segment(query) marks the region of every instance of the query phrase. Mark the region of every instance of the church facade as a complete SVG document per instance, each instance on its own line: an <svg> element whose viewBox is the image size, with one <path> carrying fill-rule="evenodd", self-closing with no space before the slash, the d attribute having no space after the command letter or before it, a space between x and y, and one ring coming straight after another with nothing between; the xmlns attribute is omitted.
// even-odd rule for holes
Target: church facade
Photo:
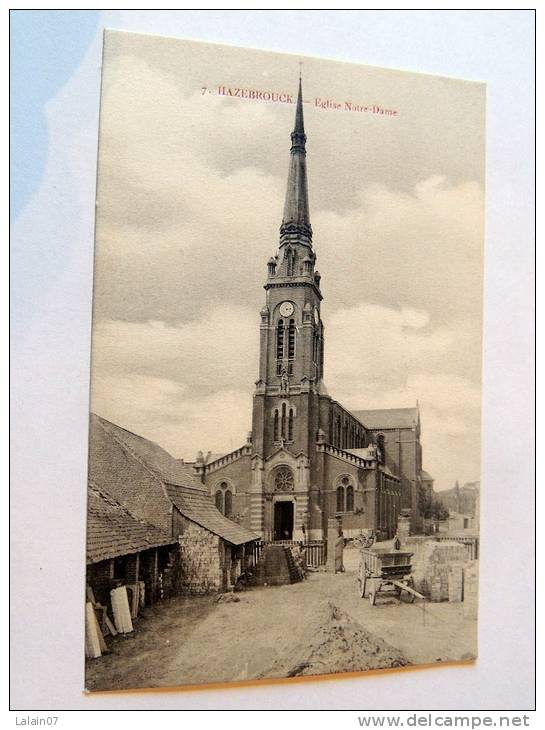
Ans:
<svg viewBox="0 0 545 730"><path fill-rule="evenodd" d="M418 524L416 495L421 467L420 420L418 415L411 431L417 455L408 476L397 462L392 436L397 431L366 424L364 413L350 412L330 396L324 384L324 327L321 314L322 296L313 243L308 200L305 135L301 86L300 82L291 145L287 189L278 252L268 261L265 285L265 303L260 313L259 337L260 341L259 371L253 398L252 429L244 446L228 454L217 456L199 454L194 465L194 472L206 486L221 512L268 540L316 540L326 538L329 519L339 519L344 535L351 538L367 528L379 530L384 538L391 538L395 533L398 516L402 508L411 508L414 526Z"/></svg>

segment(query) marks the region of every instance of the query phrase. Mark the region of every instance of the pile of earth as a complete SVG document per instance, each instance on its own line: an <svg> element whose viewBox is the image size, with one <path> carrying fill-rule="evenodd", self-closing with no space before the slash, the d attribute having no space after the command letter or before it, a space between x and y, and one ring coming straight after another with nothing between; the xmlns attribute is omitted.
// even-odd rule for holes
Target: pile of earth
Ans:
<svg viewBox="0 0 545 730"><path fill-rule="evenodd" d="M338 607L329 602L312 612L312 620L306 625L305 640L294 645L266 671L260 677L274 678L362 671L406 666L409 662L399 651L380 638L370 633Z"/></svg>

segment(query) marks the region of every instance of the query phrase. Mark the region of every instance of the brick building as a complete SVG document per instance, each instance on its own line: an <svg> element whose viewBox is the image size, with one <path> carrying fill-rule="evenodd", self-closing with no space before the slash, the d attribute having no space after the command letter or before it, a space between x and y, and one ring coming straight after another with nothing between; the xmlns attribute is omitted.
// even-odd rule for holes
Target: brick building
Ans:
<svg viewBox="0 0 545 730"><path fill-rule="evenodd" d="M321 315L322 297L309 213L302 94L300 86L291 141L288 181L278 252L268 260L265 303L260 312L260 352L258 377L253 398L252 429L245 444L229 454L205 457L200 452L194 465L195 474L206 486L220 510L267 540L306 539L325 539L329 517L340 519L345 536L358 535L363 528L379 529L385 537L393 537L401 507L411 507L414 530L419 528L417 490L421 480L420 420L417 408L376 411L352 412L331 397L324 383L325 361L325 331ZM382 414L378 421L370 414Z"/></svg>
<svg viewBox="0 0 545 730"><path fill-rule="evenodd" d="M433 478L422 469L422 448L420 440L421 428L419 406L411 408L402 408L358 411L354 414L367 425L377 442L383 446L386 464L400 477L403 495L403 508L411 508L412 526L413 531L420 531L422 527L422 518L419 511L419 490L433 491Z"/></svg>

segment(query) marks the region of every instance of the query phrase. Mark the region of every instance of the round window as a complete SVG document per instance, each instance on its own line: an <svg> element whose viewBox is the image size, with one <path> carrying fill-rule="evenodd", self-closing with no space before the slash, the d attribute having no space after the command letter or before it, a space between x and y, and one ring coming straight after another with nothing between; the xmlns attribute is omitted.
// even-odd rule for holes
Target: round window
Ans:
<svg viewBox="0 0 545 730"><path fill-rule="evenodd" d="M294 479L291 470L285 467L282 467L277 470L275 474L275 490L279 492L284 492L293 491L294 487Z"/></svg>

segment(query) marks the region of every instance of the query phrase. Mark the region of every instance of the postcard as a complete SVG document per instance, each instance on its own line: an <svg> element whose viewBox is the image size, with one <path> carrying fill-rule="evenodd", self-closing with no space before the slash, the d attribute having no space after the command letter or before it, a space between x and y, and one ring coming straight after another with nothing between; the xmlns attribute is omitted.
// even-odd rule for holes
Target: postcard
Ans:
<svg viewBox="0 0 545 730"><path fill-rule="evenodd" d="M98 158L92 355L85 614L86 689L93 691L198 686L354 673L477 660L482 302L484 214L485 84L423 74L127 32L105 31Z"/></svg>

